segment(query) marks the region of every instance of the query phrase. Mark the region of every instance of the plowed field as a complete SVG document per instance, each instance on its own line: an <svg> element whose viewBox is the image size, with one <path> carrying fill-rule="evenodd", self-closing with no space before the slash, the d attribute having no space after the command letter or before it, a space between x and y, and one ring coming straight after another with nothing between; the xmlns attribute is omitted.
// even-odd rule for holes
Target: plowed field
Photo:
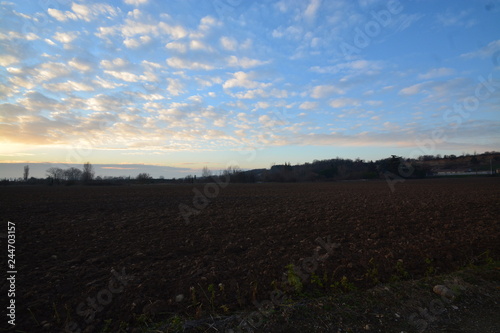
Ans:
<svg viewBox="0 0 500 333"><path fill-rule="evenodd" d="M393 193L385 181L284 184L230 184L223 188L201 184L177 185L94 186L14 186L0 187L2 234L6 233L7 220L16 223L16 280L17 329L29 332L48 331L100 331L105 324L114 332L152 320L158 321L176 314L198 317L253 308L252 301L269 300L271 291L325 293L342 279L358 288L366 288L396 278L418 278L428 274L450 272L469 263L474 258L489 256L498 260L500 253L500 177L455 179L409 180L397 184ZM200 209L186 220L179 210L179 204ZM209 199L194 201L196 189L208 195ZM290 282L290 271L295 269L296 284ZM8 284L3 280L1 294L7 294ZM5 248L2 252L2 267L6 267ZM317 276L324 282L310 282ZM8 327L3 314L2 328Z"/></svg>

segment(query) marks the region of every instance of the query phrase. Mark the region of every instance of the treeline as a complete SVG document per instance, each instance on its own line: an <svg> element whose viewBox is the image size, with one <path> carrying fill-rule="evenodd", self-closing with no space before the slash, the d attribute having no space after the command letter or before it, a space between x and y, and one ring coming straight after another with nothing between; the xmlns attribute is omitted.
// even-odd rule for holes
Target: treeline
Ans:
<svg viewBox="0 0 500 333"><path fill-rule="evenodd" d="M258 169L243 171L234 168L222 171L216 177L205 167L200 178L189 176L183 182L205 182L214 178L219 181L227 179L233 182L249 183L256 182L296 182L329 181L367 179L423 178L437 175L441 171L459 170L468 172L492 170L493 175L500 166L500 152L487 152L478 155L464 154L460 156L450 155L424 155L414 159L410 159L395 155L387 158L374 161L366 161L358 158L354 160L337 157L333 159L315 160L311 163L292 165L288 162L278 165L274 165L269 169Z"/></svg>
<svg viewBox="0 0 500 333"><path fill-rule="evenodd" d="M119 177L101 176L96 177L93 166L88 162L84 164L82 169L72 167L65 169L54 167L47 169L45 178L29 178L29 165L25 166L22 178L0 180L0 185L19 184L73 185L77 184L96 185L152 184L159 183L204 183L213 181L220 182L246 183L265 182L303 182L369 179L422 178L437 175L441 172L457 171L474 173L490 171L494 175L500 168L500 152L486 152L482 154L443 155L424 155L414 159L405 158L396 155L383 159L372 161L346 159L338 157L331 159L315 160L311 163L292 165L288 162L278 165L274 165L267 169L256 169L244 171L236 166L230 166L217 172L213 172L204 166L201 176L189 175L182 178L165 179L164 177L154 178L147 173L140 173L136 177L124 176Z"/></svg>

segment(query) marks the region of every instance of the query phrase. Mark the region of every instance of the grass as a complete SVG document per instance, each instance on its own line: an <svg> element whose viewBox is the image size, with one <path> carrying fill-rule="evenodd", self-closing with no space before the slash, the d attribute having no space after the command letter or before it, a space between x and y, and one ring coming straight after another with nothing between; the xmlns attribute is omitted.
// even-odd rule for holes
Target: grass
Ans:
<svg viewBox="0 0 500 333"><path fill-rule="evenodd" d="M291 264L287 266L288 283L293 286L295 300L278 305L271 311L266 311L266 316L261 315L262 320L254 320L254 332L274 331L283 332L288 331L327 332L331 331L356 332L374 331L401 332L420 332L425 328L426 332L450 331L447 327L460 327L460 322L469 318L483 318L482 323L492 319L484 314L484 309L493 308L492 299L500 297L500 290L497 285L500 280L500 262L490 257L489 253L484 253L476 258L473 264L453 273L444 275L428 275L426 277L412 281L402 262L396 263L394 279L387 283L380 283L368 290L356 290L351 282L344 276L338 281L334 282L336 288L325 289L320 296L313 297L297 291L304 287ZM245 317L252 314L253 318L259 314L255 308L241 313L226 313L223 317L211 316L201 320L196 328L185 324L193 322L192 318L184 318L176 315L163 324L164 329L154 331L152 324L139 332L216 332L231 328L237 333L237 326L243 322ZM446 284L457 296L450 304L443 301L431 290L435 284ZM324 286L324 280L316 275L311 275L311 284L319 287ZM376 266L372 262L367 277L376 278ZM433 262L428 259L428 267L433 267ZM484 290L492 297L485 297ZM429 268L428 273L433 271Z"/></svg>

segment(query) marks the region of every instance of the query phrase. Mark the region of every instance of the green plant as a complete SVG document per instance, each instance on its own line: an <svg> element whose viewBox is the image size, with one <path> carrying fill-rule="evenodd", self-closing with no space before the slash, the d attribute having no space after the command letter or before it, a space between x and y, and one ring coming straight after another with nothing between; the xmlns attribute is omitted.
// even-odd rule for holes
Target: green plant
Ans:
<svg viewBox="0 0 500 333"><path fill-rule="evenodd" d="M425 276L428 277L434 274L435 274L436 271L433 264L433 259L429 258L425 258L425 260L424 260L427 266L426 269Z"/></svg>
<svg viewBox="0 0 500 333"><path fill-rule="evenodd" d="M56 319L56 323L58 323L58 325L61 321L57 308L55 303L53 302L54 318Z"/></svg>
<svg viewBox="0 0 500 333"><path fill-rule="evenodd" d="M287 270L287 280L289 285L293 287L296 292L301 292L303 288L303 285L301 281L299 276L296 274L294 265L290 264L286 266Z"/></svg>
<svg viewBox="0 0 500 333"><path fill-rule="evenodd" d="M102 333L106 333L111 332L111 327L112 319L106 319L108 320L104 320L104 326L101 331Z"/></svg>
<svg viewBox="0 0 500 333"><path fill-rule="evenodd" d="M375 263L374 258L371 258L369 261L369 268L367 269L367 273L364 275L368 278L371 279L374 284L378 284L379 282L379 274L378 267Z"/></svg>
<svg viewBox="0 0 500 333"><path fill-rule="evenodd" d="M193 307L194 306L198 304L197 298L196 295L196 291L194 286L191 286L190 289L190 294Z"/></svg>
<svg viewBox="0 0 500 333"><path fill-rule="evenodd" d="M344 276L338 281L334 281L333 284L330 285L330 287L336 291L343 291L348 292L356 290L356 288L352 282L349 282L348 278L345 276Z"/></svg>
<svg viewBox="0 0 500 333"><path fill-rule="evenodd" d="M356 289L353 283L349 282L347 277L345 276L343 276L340 281L340 284L342 288L346 291L354 291Z"/></svg>
<svg viewBox="0 0 500 333"><path fill-rule="evenodd" d="M392 275L391 277L391 281L394 281L392 282L408 279L410 276L410 274L408 273L404 267L403 261L402 260L398 260L395 267L396 269L396 274Z"/></svg>
<svg viewBox="0 0 500 333"><path fill-rule="evenodd" d="M179 316L176 315L170 319L170 327L174 332L182 331L183 325L183 319Z"/></svg>
<svg viewBox="0 0 500 333"><path fill-rule="evenodd" d="M126 322L122 321L121 323L120 321L119 328L119 332L127 332L129 328L129 324Z"/></svg>
<svg viewBox="0 0 500 333"><path fill-rule="evenodd" d="M323 280L317 275L313 273L311 275L311 283L314 284L318 285L320 287L324 287Z"/></svg>

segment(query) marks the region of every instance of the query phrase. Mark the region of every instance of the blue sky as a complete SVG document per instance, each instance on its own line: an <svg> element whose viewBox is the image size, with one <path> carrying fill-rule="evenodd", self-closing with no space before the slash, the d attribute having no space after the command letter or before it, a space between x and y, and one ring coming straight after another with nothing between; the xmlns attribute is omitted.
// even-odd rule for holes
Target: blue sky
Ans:
<svg viewBox="0 0 500 333"><path fill-rule="evenodd" d="M500 1L337 1L315 0L247 1L240 0L184 1L122 0L109 2L54 0L40 1L0 2L0 163L98 164L125 165L122 169L133 176L149 168L141 164L159 166L165 177L176 177L199 172L204 165L216 171L235 164L244 169L267 167L285 162L300 163L335 157L377 159L395 154L412 157L428 154L455 154L500 150Z"/></svg>

